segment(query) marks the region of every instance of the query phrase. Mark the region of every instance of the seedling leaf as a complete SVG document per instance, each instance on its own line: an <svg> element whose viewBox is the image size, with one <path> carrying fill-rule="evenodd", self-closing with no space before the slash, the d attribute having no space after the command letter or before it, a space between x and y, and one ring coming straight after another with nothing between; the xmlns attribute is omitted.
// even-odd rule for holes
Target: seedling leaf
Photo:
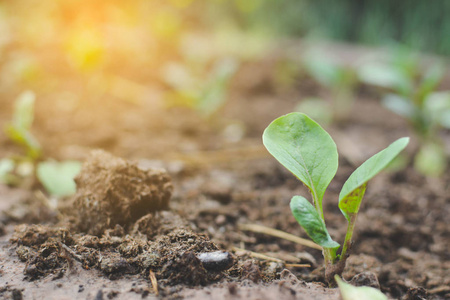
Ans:
<svg viewBox="0 0 450 300"><path fill-rule="evenodd" d="M344 282L338 275L335 275L335 279L338 285L342 299L345 300L387 300L388 298L379 290L372 287L362 286L364 287L356 287Z"/></svg>
<svg viewBox="0 0 450 300"><path fill-rule="evenodd" d="M7 184L11 183L13 174L12 176L11 172L15 169L15 164L13 160L11 159L5 158L0 160L0 183L4 183Z"/></svg>
<svg viewBox="0 0 450 300"><path fill-rule="evenodd" d="M358 72L359 78L364 82L368 84L380 87L385 88L391 89L402 94L406 91L411 90L411 83L406 75L399 70L393 67L386 64L378 63L367 63L360 68Z"/></svg>
<svg viewBox="0 0 450 300"><path fill-rule="evenodd" d="M41 149L39 144L30 131L31 127L34 117L34 107L35 97L34 93L30 91L26 91L20 95L15 103L15 108L12 122L8 124L5 131L9 138L15 142L26 147L29 157L35 159L40 156Z"/></svg>
<svg viewBox="0 0 450 300"><path fill-rule="evenodd" d="M291 172L309 188L315 200L314 201L318 200L321 208L322 199L326 189L336 173L338 165L338 155L336 145L331 137L321 126L304 114L300 113L290 113L275 120L265 129L263 136L263 142L268 151L285 167Z"/></svg>
<svg viewBox="0 0 450 300"><path fill-rule="evenodd" d="M382 170L406 147L409 142L409 138L405 137L399 139L367 160L353 172L345 183L339 195L339 208L350 223L351 216L357 213L365 190L365 184Z"/></svg>
<svg viewBox="0 0 450 300"><path fill-rule="evenodd" d="M53 196L59 197L70 196L76 192L76 185L73 179L80 172L81 168L81 163L77 161L66 161L62 162L46 161L38 164L37 169L37 176L39 180L43 185L49 194Z"/></svg>
<svg viewBox="0 0 450 300"><path fill-rule="evenodd" d="M308 200L303 197L299 196L295 196L291 199L290 206L291 210L294 216L297 221L304 229L310 238L316 243L324 248L338 249L340 246L338 243L332 240L327 230L324 222L319 215L312 204Z"/></svg>
<svg viewBox="0 0 450 300"><path fill-rule="evenodd" d="M403 117L410 118L408 119L414 118L415 112L415 108L412 103L411 101L404 97L394 94L388 94L383 98L382 103L384 106L393 112Z"/></svg>
<svg viewBox="0 0 450 300"><path fill-rule="evenodd" d="M446 159L446 155L443 147L438 144L434 143L424 143L421 147L416 155L414 159L414 167L420 172L425 175L432 177L437 177L441 176L445 172L447 164Z"/></svg>

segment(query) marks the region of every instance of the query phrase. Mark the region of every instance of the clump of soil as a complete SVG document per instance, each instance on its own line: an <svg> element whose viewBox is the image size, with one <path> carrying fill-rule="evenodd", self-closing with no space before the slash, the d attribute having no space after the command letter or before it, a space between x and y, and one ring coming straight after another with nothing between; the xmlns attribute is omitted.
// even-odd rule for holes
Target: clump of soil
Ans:
<svg viewBox="0 0 450 300"><path fill-rule="evenodd" d="M76 181L79 188L74 198L73 205L74 214L69 218L63 218L57 225L23 225L17 226L11 241L18 245L16 253L21 261L26 262L24 274L29 281L52 275L53 279L62 277L73 268L76 260L85 269L97 269L110 279L116 279L128 274L134 275L138 274L147 279L152 272L161 284L168 286L183 283L190 285L203 285L222 278L223 272L234 264L230 254L224 256L227 263L217 262L220 268L209 268L212 258L221 256L217 252L219 248L204 235L195 233L187 221L174 212L162 209L168 209L172 188L171 180L165 170L155 169L143 170L131 163L101 151L94 151L83 167ZM204 254L211 252L215 254L209 256Z"/></svg>
<svg viewBox="0 0 450 300"><path fill-rule="evenodd" d="M95 235L101 235L105 229L112 228L117 224L127 228L139 218L152 212L168 209L173 188L170 177L164 169L153 169L143 170L133 164L102 151L98 150L93 152L82 168L81 172L76 178L77 192L74 198L74 211L78 214L77 224L80 231Z"/></svg>

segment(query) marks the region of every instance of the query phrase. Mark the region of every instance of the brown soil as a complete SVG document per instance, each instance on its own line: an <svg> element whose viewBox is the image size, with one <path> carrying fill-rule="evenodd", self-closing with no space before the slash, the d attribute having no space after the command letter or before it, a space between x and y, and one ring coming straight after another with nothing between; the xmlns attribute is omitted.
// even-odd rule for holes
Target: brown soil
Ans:
<svg viewBox="0 0 450 300"><path fill-rule="evenodd" d="M308 80L298 80L298 84L282 89L275 85L272 73L276 58L265 61L246 63L236 77L230 98L220 115L204 121L194 112L179 108L167 109L153 101L134 103L117 100L80 101L72 110L59 111L51 95L39 96L34 133L43 145L47 156L62 159L73 158L86 160L82 172L77 178L78 190L75 196L60 201L58 212L51 207L35 181L17 188L0 186L1 236L0 299L154 299L339 299L338 290L326 287L320 251L267 235L242 229L242 224L258 224L306 237L289 210L290 197L297 194L307 196L307 190L262 148L260 138L263 130L272 119L293 110L302 97L327 93ZM370 182L357 223L352 252L343 275L354 284L376 286L392 299L450 299L450 263L449 256L450 174L437 178L424 178L409 166L401 171L383 173ZM324 208L330 233L335 240L342 242L345 234L345 220L337 206L338 193L346 179L358 164L399 137L411 135L405 122L381 107L373 91L362 87L349 120L328 128L340 150L340 168L325 197ZM11 112L11 100L2 94L0 104L3 126ZM5 155L20 150L2 136L0 154ZM272 260L252 257L250 251L270 256ZM101 148L116 156L97 151L88 158L91 149ZM297 267L292 264L310 264L312 267ZM441 132L447 142L450 132Z"/></svg>

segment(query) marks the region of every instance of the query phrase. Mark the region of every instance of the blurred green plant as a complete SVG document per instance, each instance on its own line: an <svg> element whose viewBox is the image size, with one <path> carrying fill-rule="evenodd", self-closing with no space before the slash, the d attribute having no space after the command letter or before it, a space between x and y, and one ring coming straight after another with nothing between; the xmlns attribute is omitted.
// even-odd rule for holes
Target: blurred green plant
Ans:
<svg viewBox="0 0 450 300"><path fill-rule="evenodd" d="M375 288L371 287L364 286L360 287L356 287L343 281L337 274L334 279L337 283L340 291L341 296L343 300L388 300L388 298L379 290Z"/></svg>
<svg viewBox="0 0 450 300"><path fill-rule="evenodd" d="M450 91L437 91L444 74L444 69L441 64L434 64L424 67L419 64L419 58L416 54L401 50L397 50L392 58L386 62L375 62L363 64L359 70L359 77L363 82L383 89L388 92L382 99L382 104L390 110L406 119L419 139L420 145L414 159L414 166L421 173L428 176L440 176L445 172L447 164L447 156L444 149L443 142L438 134L441 128L450 129Z"/></svg>
<svg viewBox="0 0 450 300"><path fill-rule="evenodd" d="M224 105L229 89L230 80L237 70L238 64L236 60L231 58L225 58L217 61L209 71L205 71L206 67L202 69L198 64L195 68L189 69L180 64L174 64L170 65L166 68L165 79L171 88L167 96L171 105L176 106L186 106L195 110L203 117L208 118L218 111ZM195 74L195 69L201 69Z"/></svg>
<svg viewBox="0 0 450 300"><path fill-rule="evenodd" d="M37 166L36 175L39 180L45 188L50 195L57 197L62 197L69 196L75 194L76 190L76 185L74 181L75 176L80 172L81 168L81 163L78 161L65 161L61 162L51 161L40 162Z"/></svg>
<svg viewBox="0 0 450 300"><path fill-rule="evenodd" d="M34 93L30 91L26 91L19 95L15 103L15 107L12 121L6 126L5 132L10 139L16 143L24 147L29 158L33 160L38 159L41 155L41 146L32 134L30 130L34 119L34 109L35 97Z"/></svg>
<svg viewBox="0 0 450 300"><path fill-rule="evenodd" d="M303 65L307 74L315 81L330 92L331 103L329 105L329 109L332 113L332 119L336 121L345 121L349 115L353 104L355 100L355 96L354 94L358 84L358 79L356 70L352 67L332 60L330 57L323 53L319 53L315 52L306 53L303 59ZM317 109L312 108L313 103L309 102L307 107L302 107L301 103L299 107L301 111L307 112L307 110L303 110L303 108L316 110L323 109L324 105L319 101L314 102L319 106Z"/></svg>
<svg viewBox="0 0 450 300"><path fill-rule="evenodd" d="M6 126L5 131L8 136L12 141L25 148L26 156L17 155L7 158L0 159L0 183L11 185L20 185L22 181L34 177L35 172L37 178L51 196L58 197L62 197L71 195L75 193L76 189L74 178L79 172L81 168L81 163L76 161L64 161L59 163L52 161L40 161L42 154L41 146L31 133L31 128L34 118L34 110L35 96L33 92L29 91L23 93L16 99L12 122Z"/></svg>

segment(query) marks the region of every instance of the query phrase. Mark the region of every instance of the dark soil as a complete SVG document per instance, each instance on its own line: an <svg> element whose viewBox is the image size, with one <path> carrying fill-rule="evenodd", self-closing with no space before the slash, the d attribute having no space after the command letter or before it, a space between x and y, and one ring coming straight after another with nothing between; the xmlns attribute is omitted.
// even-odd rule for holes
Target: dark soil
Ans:
<svg viewBox="0 0 450 300"><path fill-rule="evenodd" d="M264 61L245 63L235 79L231 96L221 113L207 120L201 119L195 112L179 108L166 109L158 100L133 103L117 100L80 101L70 110L58 111L50 94L38 98L36 120L33 132L43 145L46 155L59 159L82 159L86 161L77 180L77 195L59 201L59 210L53 210L36 181L17 187L0 186L1 236L0 299L139 299L143 298L196 299L339 299L338 290L326 287L320 251L264 234L243 230L241 224L258 224L306 237L289 210L289 200L296 194L308 196L307 191L296 178L277 163L262 147L260 139L263 129L275 118L293 110L303 97L327 93L305 78L282 90L276 85L271 71L278 60L271 58ZM394 299L450 299L450 229L447 222L450 211L450 173L440 178L424 178L409 166L401 171L383 173L370 182L357 223L352 253L343 276L354 284L375 286ZM417 142L404 121L381 107L374 92L361 86L350 119L328 128L340 151L340 168L325 197L324 207L327 224L334 239L342 243L345 233L345 220L337 206L338 193L345 180L360 163L401 136L412 136L411 154ZM9 119L12 101L4 94L0 98L1 126ZM0 154L7 155L21 150L2 136ZM252 252L266 255L272 259L255 258ZM442 132L445 141L449 144L450 132ZM99 148L111 152L94 151L90 157L91 149ZM308 264L312 267L298 267L294 264Z"/></svg>

